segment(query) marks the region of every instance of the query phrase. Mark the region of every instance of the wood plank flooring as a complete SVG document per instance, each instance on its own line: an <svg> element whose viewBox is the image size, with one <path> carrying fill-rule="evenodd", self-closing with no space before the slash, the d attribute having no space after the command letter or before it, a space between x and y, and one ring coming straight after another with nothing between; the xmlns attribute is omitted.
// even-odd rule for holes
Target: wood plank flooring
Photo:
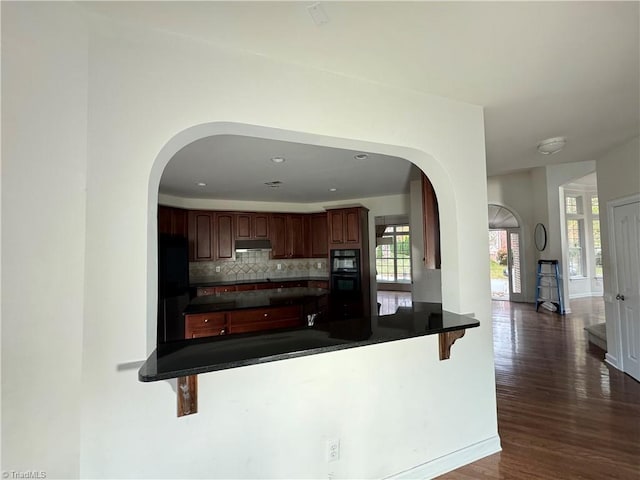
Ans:
<svg viewBox="0 0 640 480"><path fill-rule="evenodd" d="M561 316L548 312L537 313L532 305L493 301L493 320L499 432L503 451L439 477L447 480L508 479L640 479L640 383L604 363L604 351L588 343L584 327L604 320L602 299L583 299L571 302L572 314Z"/></svg>

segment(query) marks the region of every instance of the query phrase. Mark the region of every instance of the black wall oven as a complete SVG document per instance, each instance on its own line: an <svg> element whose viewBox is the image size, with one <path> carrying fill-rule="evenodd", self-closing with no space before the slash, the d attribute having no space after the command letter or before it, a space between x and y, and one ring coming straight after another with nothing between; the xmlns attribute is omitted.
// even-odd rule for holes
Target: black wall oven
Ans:
<svg viewBox="0 0 640 480"><path fill-rule="evenodd" d="M356 249L346 249L344 250L331 250L330 261L330 273L331 289L332 293L341 294L357 293L361 291L360 251Z"/></svg>

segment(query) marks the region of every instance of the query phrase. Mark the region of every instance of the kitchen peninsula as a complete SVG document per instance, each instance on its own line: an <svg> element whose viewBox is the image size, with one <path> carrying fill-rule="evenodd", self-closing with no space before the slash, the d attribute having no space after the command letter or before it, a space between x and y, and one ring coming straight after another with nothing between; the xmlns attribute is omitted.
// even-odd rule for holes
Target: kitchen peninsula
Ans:
<svg viewBox="0 0 640 480"><path fill-rule="evenodd" d="M449 359L451 347L456 340L464 336L466 329L478 327L480 322L472 317L442 310L441 304L420 302L416 302L410 307L400 307L394 315L343 318L336 320L328 318L326 322L309 322L301 326L276 330L262 330L250 333L206 337L161 344L151 354L139 371L139 381L150 382L178 378L178 416L197 413L197 375L210 372L311 355L422 336L439 334L439 360Z"/></svg>

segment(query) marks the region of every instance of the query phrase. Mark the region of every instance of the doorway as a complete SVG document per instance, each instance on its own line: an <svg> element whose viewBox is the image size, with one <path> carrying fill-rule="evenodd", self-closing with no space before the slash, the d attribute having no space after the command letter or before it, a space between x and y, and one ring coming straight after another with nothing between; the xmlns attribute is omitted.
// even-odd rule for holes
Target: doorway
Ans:
<svg viewBox="0 0 640 480"><path fill-rule="evenodd" d="M637 198L613 202L609 205L612 269L612 276L614 291L613 308L619 334L619 342L621 353L621 369L640 382L640 286L638 274L640 270L640 202Z"/></svg>
<svg viewBox="0 0 640 480"><path fill-rule="evenodd" d="M518 221L512 212L504 207L496 205L489 205L489 253L491 288L491 298L495 300L516 301L523 301L522 275L523 271L520 226Z"/></svg>

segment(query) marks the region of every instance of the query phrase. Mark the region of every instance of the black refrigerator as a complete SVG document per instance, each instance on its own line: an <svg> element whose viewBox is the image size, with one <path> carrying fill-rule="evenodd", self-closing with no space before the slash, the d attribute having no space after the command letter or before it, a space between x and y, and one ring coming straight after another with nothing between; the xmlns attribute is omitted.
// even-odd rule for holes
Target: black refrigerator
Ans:
<svg viewBox="0 0 640 480"><path fill-rule="evenodd" d="M183 312L190 300L189 291L189 272L188 241L186 237L166 234L160 234L158 241L158 324L157 341L158 345L184 338L184 321Z"/></svg>

